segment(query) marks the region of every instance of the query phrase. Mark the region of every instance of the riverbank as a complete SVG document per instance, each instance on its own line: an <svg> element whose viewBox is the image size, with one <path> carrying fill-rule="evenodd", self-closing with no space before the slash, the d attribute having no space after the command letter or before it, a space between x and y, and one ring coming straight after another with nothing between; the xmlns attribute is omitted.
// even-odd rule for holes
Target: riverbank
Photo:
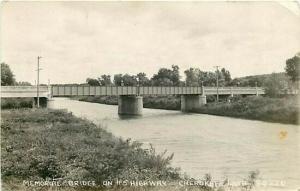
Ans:
<svg viewBox="0 0 300 191"><path fill-rule="evenodd" d="M180 96L175 96L169 95L171 96L143 96L143 107L146 108L158 109L175 110L180 110ZM106 104L111 105L118 105L118 97L116 96L79 96L72 98L80 101L84 101L94 103Z"/></svg>
<svg viewBox="0 0 300 191"><path fill-rule="evenodd" d="M120 186L116 187L114 186L107 188L103 187L103 182L108 181L124 180L135 181L158 181L175 182L184 179L178 169L170 166L170 162L173 156L167 156L163 153L157 154L154 148L144 149L141 148L141 143L124 140L116 137L99 127L89 121L75 117L72 114L62 110L42 109L15 109L13 110L2 110L1 137L1 165L2 185L4 190L49 190L53 190L53 187L41 186L28 186L22 181L37 181L54 180L67 181L71 180L76 181L81 180L93 182L96 186L88 187L54 187L55 190L119 190ZM186 187L167 186L167 187L136 187L125 187L121 190L185 190ZM190 186L187 190L211 190L207 187L196 187Z"/></svg>
<svg viewBox="0 0 300 191"><path fill-rule="evenodd" d="M206 114L234 117L272 122L282 123L289 124L299 124L299 113L300 109L299 102L299 98L295 96L296 97L273 98L257 96L248 96L250 97L241 98L234 100L234 98L231 102L211 103L208 104L191 112Z"/></svg>
<svg viewBox="0 0 300 191"><path fill-rule="evenodd" d="M297 96L293 96L280 98L273 98L258 96L260 97L253 96L249 96L244 98L240 97L235 97L229 102L225 101L217 103L211 101L212 97L206 105L199 109L190 112L205 114L234 117L240 118L282 123L291 124L299 124L299 114L300 108L299 103L299 99ZM143 96L143 104L144 108L160 109L175 110L180 110L180 96ZM74 98L80 101L113 105L118 105L118 100L117 96L82 96Z"/></svg>
<svg viewBox="0 0 300 191"><path fill-rule="evenodd" d="M23 108L32 108L33 104L33 98L1 98L1 109Z"/></svg>

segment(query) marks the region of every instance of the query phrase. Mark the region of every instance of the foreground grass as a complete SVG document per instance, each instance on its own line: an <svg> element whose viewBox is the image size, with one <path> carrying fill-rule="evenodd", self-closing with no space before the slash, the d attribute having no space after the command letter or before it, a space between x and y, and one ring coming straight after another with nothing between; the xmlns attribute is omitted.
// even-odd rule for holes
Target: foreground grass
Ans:
<svg viewBox="0 0 300 191"><path fill-rule="evenodd" d="M163 181L171 182L184 179L179 172L179 170L170 166L171 156L165 156L164 153L158 155L153 148L147 149L142 149L140 143L128 140L124 140L115 137L101 128L86 120L74 117L72 114L61 110L39 109L20 109L16 110L2 110L1 133L1 164L2 182L3 190L43 190L47 191L54 190L64 190L68 191L79 190L125 190L186 190L186 188L173 186L163 187L103 187L103 181L120 179L118 180ZM33 181L54 180L52 179L67 180L94 181L97 187L32 187L23 185L23 181ZM188 190L211 190L206 187L189 187Z"/></svg>
<svg viewBox="0 0 300 191"><path fill-rule="evenodd" d="M296 97L273 98L257 96L249 96L249 97L234 99L230 102L214 103L209 103L199 109L194 110L193 112L207 114L235 117L241 118L258 120L270 122L275 122L291 124L299 124L299 112L300 108L299 103L299 97L294 96Z"/></svg>

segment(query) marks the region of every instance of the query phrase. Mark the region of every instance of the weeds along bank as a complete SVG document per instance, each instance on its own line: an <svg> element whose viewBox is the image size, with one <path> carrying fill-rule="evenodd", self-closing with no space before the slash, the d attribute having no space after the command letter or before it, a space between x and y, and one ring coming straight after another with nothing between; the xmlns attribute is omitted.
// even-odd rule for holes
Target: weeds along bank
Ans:
<svg viewBox="0 0 300 191"><path fill-rule="evenodd" d="M62 110L40 109L15 109L11 110L2 110L1 116L2 120L1 125L1 170L3 190L30 190L33 188L22 185L24 180L40 181L49 179L70 180L78 180L93 181L97 185L102 185L103 181L110 180L138 180L145 181L149 180L154 181L173 181L182 180L179 169L171 167L170 162L173 156L165 156L164 153L158 155L153 148L145 149L141 149L141 143L124 140L116 137L90 122L73 116L72 114ZM101 190L101 187L81 188L64 187L57 190ZM46 187L34 187L35 189L46 190L53 190ZM159 190L160 186L156 188L143 188L143 190ZM133 187L126 190L141 190ZM206 190L203 186L203 189L198 187L197 190ZM119 190L118 188L108 190Z"/></svg>
<svg viewBox="0 0 300 191"><path fill-rule="evenodd" d="M33 106L33 102L34 102L33 98L1 98L1 109L5 109L20 108L32 108Z"/></svg>
<svg viewBox="0 0 300 191"><path fill-rule="evenodd" d="M2 178L16 177L21 178L55 178L86 179L101 182L104 180L117 178L122 179L132 179L136 178L140 179L167 180L180 179L178 169L172 168L169 164L173 156L165 156L157 154L153 148L148 150L142 149L140 143L128 140L124 140L115 137L101 128L97 127L91 122L75 117L70 113L58 110L40 109L23 109L19 110L3 110L1 127L2 133Z"/></svg>
<svg viewBox="0 0 300 191"><path fill-rule="evenodd" d="M160 109L175 110L180 110L180 96L143 96L143 107L146 108ZM104 104L113 105L118 105L118 97L116 96L79 96L74 98L72 98L81 101Z"/></svg>
<svg viewBox="0 0 300 191"><path fill-rule="evenodd" d="M270 122L274 122L290 124L299 124L299 112L300 108L299 101L299 97L295 96L286 97L280 98L273 98L257 96L249 96L249 97L234 99L231 102L213 103L208 104L199 109L193 111L193 112L200 113L216 115L242 118L258 120Z"/></svg>
<svg viewBox="0 0 300 191"><path fill-rule="evenodd" d="M299 112L300 108L299 103L299 97L295 96L291 96L279 98L274 98L258 96L253 96L243 97L239 96L231 98L229 103L224 97L221 97L221 102L215 103L215 96L207 96L208 104L199 109L191 111L191 112L206 114L235 117L249 119L265 121L270 122L275 122L291 124L299 124ZM144 108L162 109L175 110L180 110L180 96L144 96L143 99L143 104ZM118 100L117 96L84 96L82 97L76 97L77 100L82 101L105 104L116 105L118 104Z"/></svg>

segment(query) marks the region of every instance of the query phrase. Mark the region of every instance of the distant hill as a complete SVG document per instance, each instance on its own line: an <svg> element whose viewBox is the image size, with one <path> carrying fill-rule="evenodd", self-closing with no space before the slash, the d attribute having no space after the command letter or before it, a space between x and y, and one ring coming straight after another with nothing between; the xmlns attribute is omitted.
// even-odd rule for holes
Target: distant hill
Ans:
<svg viewBox="0 0 300 191"><path fill-rule="evenodd" d="M290 88L294 86L294 84L290 81L288 76L283 72L279 72L281 73L264 74L260 75L255 75L242 77L236 78L232 80L232 85L247 86L255 87L255 86L257 82L257 86L265 86L268 81L272 80L276 80L276 82L280 83L286 88Z"/></svg>
<svg viewBox="0 0 300 191"><path fill-rule="evenodd" d="M254 75L242 77L234 78L231 83L231 85L244 86L248 86L255 87L257 82L257 86L265 86L266 83L272 78L273 78L286 84L287 83L289 83L289 79L284 72L279 73L266 74L258 75Z"/></svg>

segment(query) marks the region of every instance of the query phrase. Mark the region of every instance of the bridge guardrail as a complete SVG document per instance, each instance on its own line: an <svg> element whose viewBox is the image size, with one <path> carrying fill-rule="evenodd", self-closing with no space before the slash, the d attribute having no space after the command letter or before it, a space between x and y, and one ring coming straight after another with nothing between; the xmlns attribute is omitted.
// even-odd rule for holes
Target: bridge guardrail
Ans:
<svg viewBox="0 0 300 191"><path fill-rule="evenodd" d="M204 87L203 92L201 86L142 86L138 87L134 86L93 86L71 85L55 85L51 86L39 86L39 93L41 97L62 96L82 96L89 95L93 96L98 95L108 95L106 96L115 95L174 95L197 94L214 95L218 92L220 96L221 95L243 94L248 95L264 94L264 89L257 87L218 87L218 91L216 87ZM1 86L1 97L37 97L37 86Z"/></svg>
<svg viewBox="0 0 300 191"><path fill-rule="evenodd" d="M51 87L52 96L70 96L101 95L171 95L198 94L202 94L202 87L198 86L193 87L193 86L144 86L139 87L133 86L84 86L80 85L76 86L70 85L56 85ZM264 94L264 90L262 88L244 87L220 87L218 91L220 95L225 94ZM214 87L204 87L204 94L211 95L216 94L218 88Z"/></svg>
<svg viewBox="0 0 300 191"><path fill-rule="evenodd" d="M37 87L35 86L1 86L1 96L2 98L17 97L37 97ZM51 88L47 86L39 86L39 93L40 97L50 97L51 95Z"/></svg>

